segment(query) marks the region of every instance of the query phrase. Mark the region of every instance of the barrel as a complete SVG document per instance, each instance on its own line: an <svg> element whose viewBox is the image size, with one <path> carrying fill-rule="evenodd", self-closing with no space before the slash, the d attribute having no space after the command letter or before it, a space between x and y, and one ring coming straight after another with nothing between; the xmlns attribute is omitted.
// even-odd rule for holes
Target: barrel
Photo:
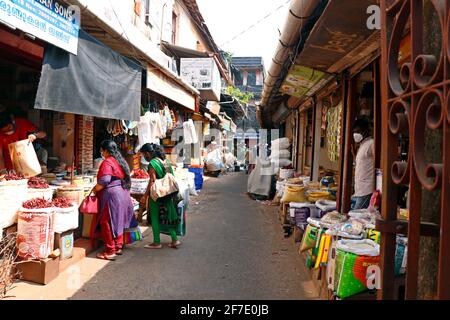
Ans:
<svg viewBox="0 0 450 320"><path fill-rule="evenodd" d="M82 187L65 187L61 188L57 188L57 197L64 197L68 199L69 201L73 201L75 203L79 206L83 202L84 198L84 188Z"/></svg>

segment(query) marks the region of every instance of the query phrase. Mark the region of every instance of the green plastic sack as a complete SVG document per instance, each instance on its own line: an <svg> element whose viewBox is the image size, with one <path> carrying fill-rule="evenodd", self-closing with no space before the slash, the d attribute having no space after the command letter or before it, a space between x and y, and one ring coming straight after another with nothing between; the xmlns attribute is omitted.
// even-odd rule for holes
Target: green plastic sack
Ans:
<svg viewBox="0 0 450 320"><path fill-rule="evenodd" d="M357 294L368 290L367 285L366 274L368 266L373 265L377 265L379 262L379 256L359 256L355 254L337 249L334 283L335 294L340 298L344 299Z"/></svg>
<svg viewBox="0 0 450 320"><path fill-rule="evenodd" d="M312 249L309 249L306 260L306 266L308 269L312 269L315 263L314 258L312 254Z"/></svg>
<svg viewBox="0 0 450 320"><path fill-rule="evenodd" d="M318 232L318 228L308 225L304 233L301 243L300 248L300 252L302 252L315 248L317 241Z"/></svg>
<svg viewBox="0 0 450 320"><path fill-rule="evenodd" d="M321 227L319 231L318 229L318 234L316 238L316 242L313 251L313 256L316 257L318 256L319 251L320 247L320 243L322 236L326 231L326 229L322 228Z"/></svg>

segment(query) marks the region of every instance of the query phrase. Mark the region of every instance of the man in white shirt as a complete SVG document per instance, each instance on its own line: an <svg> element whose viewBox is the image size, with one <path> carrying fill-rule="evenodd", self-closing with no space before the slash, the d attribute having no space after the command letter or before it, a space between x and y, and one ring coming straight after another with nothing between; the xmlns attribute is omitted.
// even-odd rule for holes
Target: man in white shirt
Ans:
<svg viewBox="0 0 450 320"><path fill-rule="evenodd" d="M374 163L375 159L374 140L371 136L370 131L370 122L365 118L356 119L353 129L353 134L355 143L358 148L355 160L355 193L352 199L352 210L369 208L370 200L374 190Z"/></svg>

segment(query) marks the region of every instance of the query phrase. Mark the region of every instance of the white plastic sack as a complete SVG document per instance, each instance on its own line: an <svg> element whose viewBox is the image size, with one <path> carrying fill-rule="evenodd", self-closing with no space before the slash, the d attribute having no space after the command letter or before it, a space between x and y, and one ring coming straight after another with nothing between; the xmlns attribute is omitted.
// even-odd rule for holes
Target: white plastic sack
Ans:
<svg viewBox="0 0 450 320"><path fill-rule="evenodd" d="M34 148L32 143L30 143L28 139L12 143L8 145L11 158L15 171L22 174L27 178L33 177L42 173L42 170Z"/></svg>
<svg viewBox="0 0 450 320"><path fill-rule="evenodd" d="M0 182L0 229L8 227L12 225L16 222L17 218L17 214L22 205L22 203L25 199L27 195L28 185L28 180L24 179L22 180L6 181Z"/></svg>
<svg viewBox="0 0 450 320"><path fill-rule="evenodd" d="M282 138L272 141L271 146L271 150L273 151L278 149L279 150L287 149L290 147L291 143L289 139L290 138Z"/></svg>
<svg viewBox="0 0 450 320"><path fill-rule="evenodd" d="M28 188L26 197L25 197L24 201L25 201L37 198L43 198L49 201L51 201L53 198L54 190L50 188L46 189L38 189Z"/></svg>
<svg viewBox="0 0 450 320"><path fill-rule="evenodd" d="M372 215L368 209L359 209L357 210L353 210L348 213L349 216L353 218L368 219L370 219Z"/></svg>
<svg viewBox="0 0 450 320"><path fill-rule="evenodd" d="M337 243L337 249L347 252L362 256L378 256L380 253L380 246L373 241L368 239L362 240L339 240Z"/></svg>
<svg viewBox="0 0 450 320"><path fill-rule="evenodd" d="M271 161L272 160L281 159L289 159L291 158L291 154L289 150L284 149L280 150L277 149L273 150L270 156Z"/></svg>
<svg viewBox="0 0 450 320"><path fill-rule="evenodd" d="M281 179L286 179L293 178L295 173L295 170L293 169L280 169L279 175Z"/></svg>
<svg viewBox="0 0 450 320"><path fill-rule="evenodd" d="M79 222L79 213L78 206L74 205L73 207L67 208L55 208L54 225L54 233L62 233L71 230L77 229Z"/></svg>
<svg viewBox="0 0 450 320"><path fill-rule="evenodd" d="M208 171L219 171L224 168L224 165L222 161L222 154L220 150L218 148L207 154L206 161L206 166Z"/></svg>
<svg viewBox="0 0 450 320"><path fill-rule="evenodd" d="M275 167L281 168L286 167L292 165L292 161L289 159L279 159L275 160L271 160Z"/></svg>
<svg viewBox="0 0 450 320"><path fill-rule="evenodd" d="M150 179L139 179L131 178L131 188L130 190L131 194L136 194L138 195L143 194L146 192Z"/></svg>
<svg viewBox="0 0 450 320"><path fill-rule="evenodd" d="M326 212L336 210L336 201L326 200L322 200L324 199L316 201L315 205L318 209L323 211Z"/></svg>
<svg viewBox="0 0 450 320"><path fill-rule="evenodd" d="M54 240L54 234L53 225L55 208L35 209L34 210L21 208L18 217L18 230L17 245L19 257L26 259L45 259L50 255L53 250Z"/></svg>
<svg viewBox="0 0 450 320"><path fill-rule="evenodd" d="M270 166L268 162L264 161L261 157L258 157L256 163L254 170L250 174L248 180L247 189L248 193L257 195L266 196L270 196L271 190L273 171L274 173L273 166Z"/></svg>

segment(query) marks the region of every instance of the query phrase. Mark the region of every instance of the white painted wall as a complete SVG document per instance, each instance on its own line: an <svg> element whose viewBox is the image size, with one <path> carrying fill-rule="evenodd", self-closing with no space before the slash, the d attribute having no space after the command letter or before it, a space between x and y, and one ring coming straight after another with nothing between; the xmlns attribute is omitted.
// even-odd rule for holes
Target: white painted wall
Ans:
<svg viewBox="0 0 450 320"><path fill-rule="evenodd" d="M206 44L198 30L187 9L184 5L181 5L179 1L175 1L173 8L174 12L178 14L178 23L176 45L195 50L198 50L197 41L199 41L203 48L199 51L209 51ZM170 20L172 23L172 18Z"/></svg>

